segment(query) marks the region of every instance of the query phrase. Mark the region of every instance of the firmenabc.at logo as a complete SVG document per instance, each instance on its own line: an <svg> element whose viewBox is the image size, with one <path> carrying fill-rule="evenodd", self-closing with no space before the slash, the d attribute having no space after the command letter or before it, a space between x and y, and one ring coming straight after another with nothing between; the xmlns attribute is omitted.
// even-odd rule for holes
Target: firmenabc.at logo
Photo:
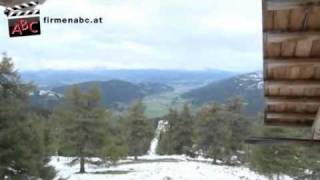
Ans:
<svg viewBox="0 0 320 180"><path fill-rule="evenodd" d="M39 4L38 2L34 1L30 1L29 3L25 3L13 6L14 7L7 7L4 13L8 18L9 36L12 37L28 36L33 35L40 35L41 33L40 18L40 10L38 9L31 9L29 8L33 8Z"/></svg>

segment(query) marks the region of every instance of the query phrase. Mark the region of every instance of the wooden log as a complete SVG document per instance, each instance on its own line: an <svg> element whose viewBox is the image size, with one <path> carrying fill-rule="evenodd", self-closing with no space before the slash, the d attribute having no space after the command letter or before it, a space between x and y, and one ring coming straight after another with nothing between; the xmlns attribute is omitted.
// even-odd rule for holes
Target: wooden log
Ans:
<svg viewBox="0 0 320 180"><path fill-rule="evenodd" d="M284 126L295 127L303 126L308 127L312 126L315 116L315 115L306 114L292 113L270 113L266 112L264 123L265 125L272 126Z"/></svg>
<svg viewBox="0 0 320 180"><path fill-rule="evenodd" d="M301 40L297 41L297 43L295 55L297 57L310 57L311 52L313 43L314 40L308 39L303 39L305 40Z"/></svg>
<svg viewBox="0 0 320 180"><path fill-rule="evenodd" d="M288 97L266 97L265 104L266 102L265 108L267 112L286 113L293 113L306 114L304 113L311 114L316 114L320 105L320 98L318 97L311 97L307 98L303 97L292 97L286 96Z"/></svg>
<svg viewBox="0 0 320 180"><path fill-rule="evenodd" d="M317 113L318 109L320 106L320 99L318 96L317 98L313 97L312 98L290 97L286 96L288 97L266 97L265 104L265 108L266 112L271 113L294 113L298 115L302 115L300 114L306 115L306 114L310 115L314 115Z"/></svg>
<svg viewBox="0 0 320 180"><path fill-rule="evenodd" d="M274 18L274 11L264 11L263 20L263 26L264 31L269 31L273 30Z"/></svg>
<svg viewBox="0 0 320 180"><path fill-rule="evenodd" d="M265 100L266 103L273 104L291 103L298 104L316 104L316 105L320 104L320 98L318 97L266 97Z"/></svg>
<svg viewBox="0 0 320 180"><path fill-rule="evenodd" d="M266 5L266 9L269 10L278 10L293 9L297 8L313 6L318 5L320 5L320 0L265 0Z"/></svg>
<svg viewBox="0 0 320 180"><path fill-rule="evenodd" d="M267 39L268 38L264 39L264 56L267 58L271 58L280 57L281 53L281 43L267 43ZM265 37L267 37L266 35Z"/></svg>
<svg viewBox="0 0 320 180"><path fill-rule="evenodd" d="M274 66L289 65L302 64L319 65L320 63L320 58L265 58L265 61L267 61L269 66Z"/></svg>
<svg viewBox="0 0 320 180"><path fill-rule="evenodd" d="M265 79L268 80L320 80L320 60L317 58L308 58L304 59L300 58L292 58L290 59L282 59L284 60L276 59L265 59L264 69L266 74Z"/></svg>
<svg viewBox="0 0 320 180"><path fill-rule="evenodd" d="M280 85L289 86L293 86L298 87L302 86L319 87L320 85L320 81L315 81L299 80L289 80L291 81L285 80L268 80L264 82L266 84L264 85L273 86L282 86Z"/></svg>
<svg viewBox="0 0 320 180"><path fill-rule="evenodd" d="M303 97L303 96L308 97L320 97L320 81L311 81L301 80L281 81L268 80L264 82L265 90L265 95L274 97L277 96L281 97L282 96Z"/></svg>
<svg viewBox="0 0 320 180"><path fill-rule="evenodd" d="M277 30L284 31L288 30L290 17L290 10L278 10L280 11L275 11L274 14L274 26L273 28Z"/></svg>
<svg viewBox="0 0 320 180"><path fill-rule="evenodd" d="M292 40L298 41L305 40L313 41L314 40L319 40L320 38L320 32L316 31L307 31L305 32L265 32L267 36L267 42L270 43L277 43Z"/></svg>
<svg viewBox="0 0 320 180"><path fill-rule="evenodd" d="M319 22L320 16L320 6L314 6L311 10L307 23L307 29L310 30L319 30L320 28L320 20Z"/></svg>
<svg viewBox="0 0 320 180"><path fill-rule="evenodd" d="M281 57L294 57L295 55L296 50L297 46L297 42L295 41L286 41L282 43L281 46Z"/></svg>
<svg viewBox="0 0 320 180"><path fill-rule="evenodd" d="M285 103L281 103L283 104L277 103L279 104L266 104L265 109L266 107L266 111L272 113L291 113L308 114L316 114L318 110L319 106L319 104L309 104L307 103L303 104Z"/></svg>
<svg viewBox="0 0 320 180"><path fill-rule="evenodd" d="M313 57L320 57L320 40L317 40L313 41L313 46L312 47L310 56Z"/></svg>
<svg viewBox="0 0 320 180"><path fill-rule="evenodd" d="M307 12L306 8L297 8L293 10L291 10L291 13L289 27L289 31L303 31L304 29L305 21Z"/></svg>

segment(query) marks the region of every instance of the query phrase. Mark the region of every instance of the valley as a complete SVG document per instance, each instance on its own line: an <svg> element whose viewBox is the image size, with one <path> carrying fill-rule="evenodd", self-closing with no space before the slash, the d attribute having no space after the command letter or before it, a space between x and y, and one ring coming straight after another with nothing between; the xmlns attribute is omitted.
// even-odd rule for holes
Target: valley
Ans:
<svg viewBox="0 0 320 180"><path fill-rule="evenodd" d="M93 85L97 85L102 90L102 105L120 113L126 110L129 105L138 99L142 99L146 109L145 113L148 118L158 118L167 114L170 108L181 109L185 103L190 103L197 109L207 103L214 102L224 103L229 98L235 96L240 96L246 101L246 113L250 115L255 115L263 110L262 76L260 72L258 73L251 73L231 76L232 72L226 75L201 78L198 77L199 81L189 81L181 77L177 79L168 79L165 81L159 81L159 79L155 79L156 82L151 82L151 79L146 80L142 80L139 72L138 74L141 82L133 82L122 80L94 81L90 81L67 85L51 88L51 91L46 88L40 88L46 85L43 84L38 85L40 90L33 93L31 97L31 102L34 106L43 108L47 110L53 110L54 107L62 101L64 92L73 85L77 85L84 91ZM160 73L157 77L161 77Z"/></svg>

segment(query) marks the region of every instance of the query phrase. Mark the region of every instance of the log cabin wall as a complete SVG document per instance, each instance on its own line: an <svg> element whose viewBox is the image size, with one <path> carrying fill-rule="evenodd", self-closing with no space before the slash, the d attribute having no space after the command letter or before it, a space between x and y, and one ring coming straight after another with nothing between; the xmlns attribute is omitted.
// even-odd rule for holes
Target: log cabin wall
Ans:
<svg viewBox="0 0 320 180"><path fill-rule="evenodd" d="M263 0L263 38L264 56L265 106L265 125L304 126L311 126L314 120L320 104L320 0Z"/></svg>

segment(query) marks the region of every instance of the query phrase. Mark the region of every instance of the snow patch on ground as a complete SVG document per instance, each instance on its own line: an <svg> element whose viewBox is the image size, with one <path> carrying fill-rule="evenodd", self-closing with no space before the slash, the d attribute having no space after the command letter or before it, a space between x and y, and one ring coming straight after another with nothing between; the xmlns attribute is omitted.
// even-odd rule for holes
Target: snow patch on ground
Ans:
<svg viewBox="0 0 320 180"><path fill-rule="evenodd" d="M120 165L108 167L104 166L86 165L87 174L78 174L79 169L79 165L78 163L73 166L69 166L68 163L72 161L73 158L61 157L51 157L50 165L54 166L58 172L56 179L63 178L70 180L206 180L210 179L223 180L266 180L268 179L251 171L245 167L234 167L215 165L203 162L197 162L197 159L192 159L182 155L164 156L152 155L154 156L139 156L140 162L133 162L132 156L125 160L119 162ZM198 159L201 160L208 160L203 158Z"/></svg>
<svg viewBox="0 0 320 180"><path fill-rule="evenodd" d="M254 73L247 74L243 76L241 76L238 80L239 87L244 87L244 86L248 88L249 89L263 89L264 84L263 83L263 77L262 72L256 72Z"/></svg>

